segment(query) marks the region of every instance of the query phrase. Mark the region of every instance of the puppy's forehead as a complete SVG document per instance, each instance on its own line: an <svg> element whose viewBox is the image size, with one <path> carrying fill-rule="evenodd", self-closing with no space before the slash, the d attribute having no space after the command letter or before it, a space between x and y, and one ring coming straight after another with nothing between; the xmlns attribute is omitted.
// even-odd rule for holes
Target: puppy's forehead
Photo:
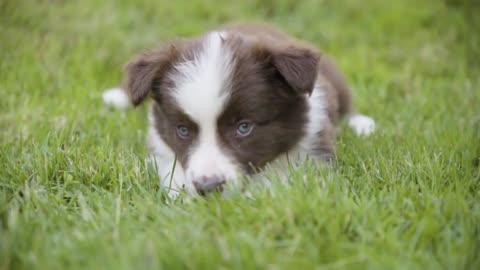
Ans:
<svg viewBox="0 0 480 270"><path fill-rule="evenodd" d="M222 111L231 93L231 85L235 60L232 51L229 46L225 43L226 33L218 32L211 32L204 36L200 41L199 45L189 52L189 58L184 58L179 63L175 64L171 73L171 78L174 82L175 86L170 93L178 106L190 117L197 122L203 122L212 117L217 117Z"/></svg>

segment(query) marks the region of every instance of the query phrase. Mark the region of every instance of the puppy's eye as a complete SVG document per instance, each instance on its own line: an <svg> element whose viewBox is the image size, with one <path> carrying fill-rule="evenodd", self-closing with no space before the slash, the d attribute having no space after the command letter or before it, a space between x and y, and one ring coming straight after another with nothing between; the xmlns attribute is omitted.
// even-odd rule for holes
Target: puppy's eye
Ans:
<svg viewBox="0 0 480 270"><path fill-rule="evenodd" d="M241 120L237 126L236 135L240 137L244 137L249 135L252 131L254 127L254 125L251 121L247 120Z"/></svg>
<svg viewBox="0 0 480 270"><path fill-rule="evenodd" d="M181 139L185 139L189 138L190 134L190 132L187 126L183 125L179 124L181 125L177 125L176 130L177 130L177 134Z"/></svg>

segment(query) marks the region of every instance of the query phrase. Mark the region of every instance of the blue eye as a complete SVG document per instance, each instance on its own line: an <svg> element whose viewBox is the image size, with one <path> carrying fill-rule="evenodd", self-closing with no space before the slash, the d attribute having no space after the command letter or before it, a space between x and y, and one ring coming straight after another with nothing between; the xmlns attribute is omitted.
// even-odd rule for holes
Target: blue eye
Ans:
<svg viewBox="0 0 480 270"><path fill-rule="evenodd" d="M190 133L188 127L184 125L177 125L176 131L177 129L177 134L180 138L185 139L187 139L189 137Z"/></svg>
<svg viewBox="0 0 480 270"><path fill-rule="evenodd" d="M236 132L237 136L244 137L249 135L252 131L254 127L254 124L250 121L247 120L243 120L239 122Z"/></svg>

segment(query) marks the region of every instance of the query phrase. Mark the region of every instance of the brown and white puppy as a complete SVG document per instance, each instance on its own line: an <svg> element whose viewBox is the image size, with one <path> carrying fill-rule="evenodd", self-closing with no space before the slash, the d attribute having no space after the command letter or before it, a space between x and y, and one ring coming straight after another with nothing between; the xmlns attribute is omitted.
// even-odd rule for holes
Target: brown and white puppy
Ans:
<svg viewBox="0 0 480 270"><path fill-rule="evenodd" d="M309 44L297 40L267 25L259 24L238 24L224 27L193 38L176 40L159 48L143 53L126 64L126 80L123 89L113 89L103 93L105 103L123 107L140 104L149 95L153 100L149 116L150 126L147 140L151 156L157 164L162 185L171 188L172 195L183 189L188 193L204 194L212 190L222 190L226 186L238 186L242 184L242 176L260 174L267 167L284 176L290 166L302 164L307 158L330 162L335 158L335 131L334 124L341 115L349 118L349 124L358 135L367 135L373 132L375 124L371 118L353 112L350 90L344 79L331 60Z"/></svg>

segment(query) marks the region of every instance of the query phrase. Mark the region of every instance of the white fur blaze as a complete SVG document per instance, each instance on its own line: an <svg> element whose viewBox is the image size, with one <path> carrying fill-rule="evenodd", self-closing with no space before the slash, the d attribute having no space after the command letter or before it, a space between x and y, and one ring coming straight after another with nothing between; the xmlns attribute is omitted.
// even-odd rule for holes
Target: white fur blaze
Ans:
<svg viewBox="0 0 480 270"><path fill-rule="evenodd" d="M353 129L357 136L368 136L372 134L374 132L375 128L375 121L371 118L367 116L359 114L355 114L349 118L348 125L349 127Z"/></svg>
<svg viewBox="0 0 480 270"><path fill-rule="evenodd" d="M226 178L227 182L234 182L239 166L233 162L233 158L229 156L221 146L217 136L218 132L217 125L218 118L224 109L230 97L234 62L232 53L223 43L224 34L217 32L211 32L206 37L201 50L196 53L192 61L184 62L175 66L176 73L172 74L176 80L176 86L173 92L173 97L180 108L198 125L199 131L198 141L195 146L190 149L189 158L185 169L185 173L188 186L194 180L204 177L217 177Z"/></svg>
<svg viewBox="0 0 480 270"><path fill-rule="evenodd" d="M215 134L208 128L202 131L199 140L199 145L195 147L191 154L186 171L186 176L190 181L194 181L203 177L219 177L230 183L236 182L238 169L235 163L231 159L230 157L223 152L219 145Z"/></svg>
<svg viewBox="0 0 480 270"><path fill-rule="evenodd" d="M113 88L107 90L103 92L102 98L105 105L112 106L121 109L126 109L130 107L132 105L129 96L120 88Z"/></svg>

